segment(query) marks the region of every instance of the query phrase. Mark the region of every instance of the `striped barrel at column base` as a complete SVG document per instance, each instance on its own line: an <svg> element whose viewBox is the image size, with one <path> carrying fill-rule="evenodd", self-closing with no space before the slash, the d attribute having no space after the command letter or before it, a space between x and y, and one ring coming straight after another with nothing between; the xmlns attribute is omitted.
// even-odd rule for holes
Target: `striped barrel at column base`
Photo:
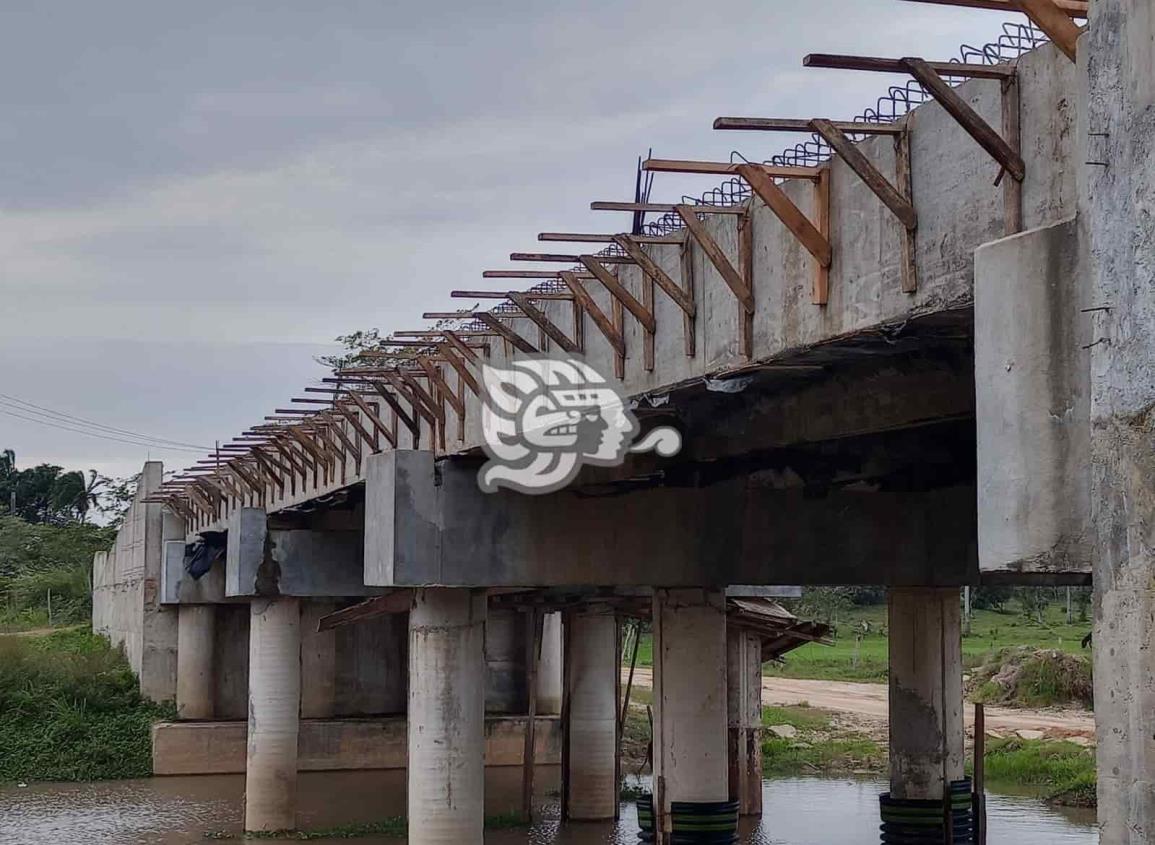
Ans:
<svg viewBox="0 0 1155 845"><path fill-rule="evenodd" d="M937 800L894 799L887 793L880 796L881 826L881 842L885 845L940 845L945 842L943 801ZM971 793L971 780L969 778L951 783L951 813L954 845L970 845L974 840L973 811Z"/></svg>
<svg viewBox="0 0 1155 845"><path fill-rule="evenodd" d="M671 802L671 845L730 845L737 842L739 806L737 801L719 802ZM652 796L642 796L637 802L640 842L654 842L654 812Z"/></svg>

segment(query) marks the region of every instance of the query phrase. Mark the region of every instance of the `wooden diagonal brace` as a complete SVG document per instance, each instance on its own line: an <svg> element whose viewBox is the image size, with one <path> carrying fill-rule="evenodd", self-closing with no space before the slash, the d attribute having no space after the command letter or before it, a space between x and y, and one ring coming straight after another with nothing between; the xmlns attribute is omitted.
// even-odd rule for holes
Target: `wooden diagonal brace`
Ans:
<svg viewBox="0 0 1155 845"><path fill-rule="evenodd" d="M423 356L416 360L444 400L449 402L458 416L463 417L465 413L465 407L464 403L448 384L440 370L428 357Z"/></svg>
<svg viewBox="0 0 1155 845"><path fill-rule="evenodd" d="M694 212L694 207L687 205L677 205L676 209L694 240L702 249L736 297L747 314L753 314L755 309L753 294L739 270L731 263L725 252L712 236L704 224Z"/></svg>
<svg viewBox="0 0 1155 845"><path fill-rule="evenodd" d="M409 430L414 438L418 438L420 434L420 425L415 416L406 411L397 398L378 381L371 381L371 385L401 421ZM397 390L397 385L390 380L391 373L384 373L383 375ZM410 401L404 393L399 393L402 397Z"/></svg>
<svg viewBox="0 0 1155 845"><path fill-rule="evenodd" d="M277 488L279 494L283 496L285 489L284 477L259 449L253 448L250 452L256 462L265 472L267 476Z"/></svg>
<svg viewBox="0 0 1155 845"><path fill-rule="evenodd" d="M876 168L846 135L828 120L816 119L811 122L812 127L896 216L908 230L914 232L917 228L917 215L912 203Z"/></svg>
<svg viewBox="0 0 1155 845"><path fill-rule="evenodd" d="M164 498L165 505L185 519L187 524L190 526L199 520L197 513L181 500L179 496L175 494Z"/></svg>
<svg viewBox="0 0 1155 845"><path fill-rule="evenodd" d="M561 348L571 354L580 354L582 350L570 338L524 295L511 290L508 294L509 299L554 342Z"/></svg>
<svg viewBox="0 0 1155 845"><path fill-rule="evenodd" d="M326 429L334 434L349 453L353 455L355 461L359 464L362 458L362 451L357 440L349 437L336 417L331 417L333 424ZM332 413L339 415L346 420L356 417L344 406L335 405Z"/></svg>
<svg viewBox="0 0 1155 845"><path fill-rule="evenodd" d="M829 241L775 182L761 168L749 165L740 165L737 172L749 184L751 188L822 266L829 267L832 262L832 251Z"/></svg>
<svg viewBox="0 0 1155 845"><path fill-rule="evenodd" d="M303 481L307 481L309 469L307 464L294 449L289 448L290 444L286 442L282 442L282 438L274 438L270 443L291 467L300 473Z"/></svg>
<svg viewBox="0 0 1155 845"><path fill-rule="evenodd" d="M612 321L596 303L576 275L571 272L563 271L560 275L563 281L574 294L575 298L586 311L618 355L622 356L626 355L625 342L622 333L617 330Z"/></svg>
<svg viewBox="0 0 1155 845"><path fill-rule="evenodd" d="M433 418L439 426L444 424L444 406L423 386L416 380L412 374L403 370L397 370L399 377L412 394L427 411L431 413Z"/></svg>
<svg viewBox="0 0 1155 845"><path fill-rule="evenodd" d="M455 332L450 330L444 330L442 333L445 338L461 356L466 362L477 363L480 359L479 355L466 343L464 339Z"/></svg>
<svg viewBox="0 0 1155 845"><path fill-rule="evenodd" d="M264 447L254 446L250 451L255 457L259 457L266 465L275 469L282 473L292 474L292 468L286 465L276 458Z"/></svg>
<svg viewBox="0 0 1155 845"><path fill-rule="evenodd" d="M969 134L1015 179L1021 182L1025 177L1025 165L1021 157L1001 136L993 127L988 124L924 59L909 57L901 60L910 73ZM1064 17L1067 23L1073 25L1069 19Z"/></svg>
<svg viewBox="0 0 1155 845"><path fill-rule="evenodd" d="M582 256L582 263L607 289L613 297L632 313L647 332L652 333L656 332L656 320L652 310L648 308L628 291L617 277L607 268L591 256Z"/></svg>
<svg viewBox="0 0 1155 845"><path fill-rule="evenodd" d="M369 422L375 432L384 437L391 447L396 448L397 444L392 431L378 416L373 410L356 391L350 391L348 395L353 402ZM375 436L371 441L371 448L378 451L378 444ZM362 429L359 422L355 422L355 428Z"/></svg>
<svg viewBox="0 0 1155 845"><path fill-rule="evenodd" d="M1014 0L1014 5L1032 20L1072 62L1077 61L1077 42L1082 30L1071 20L1071 12L1066 10L1053 0Z"/></svg>
<svg viewBox="0 0 1155 845"><path fill-rule="evenodd" d="M645 251L630 235L623 234L615 236L615 241L642 269L645 274L649 277L689 316L696 316L696 307L694 301Z"/></svg>
<svg viewBox="0 0 1155 845"><path fill-rule="evenodd" d="M199 510L211 517L216 515L216 509L214 505L201 491L194 483L185 487L185 491L186 495L191 503Z"/></svg>
<svg viewBox="0 0 1155 845"><path fill-rule="evenodd" d="M248 487L258 496L263 497L265 493L264 486L260 483L259 479L249 474L248 470L242 468L242 462L238 460L230 462L226 465L229 471L233 473L244 485Z"/></svg>
<svg viewBox="0 0 1155 845"><path fill-rule="evenodd" d="M444 359L457 373L459 378L476 396L480 396L480 386L464 360L458 356L455 348L448 342L437 343L437 348Z"/></svg>
<svg viewBox="0 0 1155 845"><path fill-rule="evenodd" d="M535 346L513 330L497 317L488 312L478 312L475 317L482 322L507 341L517 350L530 354L535 354L539 351Z"/></svg>

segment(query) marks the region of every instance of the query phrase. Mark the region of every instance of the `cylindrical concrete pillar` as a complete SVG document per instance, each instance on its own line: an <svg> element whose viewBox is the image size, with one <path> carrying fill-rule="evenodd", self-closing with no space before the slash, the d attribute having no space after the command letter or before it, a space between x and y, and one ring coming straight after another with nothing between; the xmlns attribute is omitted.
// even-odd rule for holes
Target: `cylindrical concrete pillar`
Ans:
<svg viewBox="0 0 1155 845"><path fill-rule="evenodd" d="M410 616L408 727L408 842L412 845L482 845L484 814L484 783L485 640L486 592L459 588L418 589Z"/></svg>
<svg viewBox="0 0 1155 845"><path fill-rule="evenodd" d="M744 629L732 628L727 631L727 675L729 743L728 747L730 800L738 801L740 815L762 815L762 737L761 696L762 644L759 634Z"/></svg>
<svg viewBox="0 0 1155 845"><path fill-rule="evenodd" d="M542 635L537 675L537 698L536 707L538 715L559 715L561 710L563 679L562 614L558 612L544 614L542 625Z"/></svg>
<svg viewBox="0 0 1155 845"><path fill-rule="evenodd" d="M308 601L301 604L301 717L312 719L332 718L336 713L336 642L337 634L335 630L317 631L320 618L337 610L337 603L328 601Z"/></svg>
<svg viewBox="0 0 1155 845"><path fill-rule="evenodd" d="M570 690L568 714L568 816L574 820L602 820L615 818L619 794L616 765L617 737L617 632L615 615L610 607L598 606L572 613L566 622L570 627Z"/></svg>
<svg viewBox="0 0 1155 845"><path fill-rule="evenodd" d="M215 605L183 605L179 608L178 617L176 698L177 717L183 720L205 720L214 718L214 676Z"/></svg>
<svg viewBox="0 0 1155 845"><path fill-rule="evenodd" d="M666 813L672 801L711 802L728 801L727 656L725 597L722 590L690 589L655 589L653 603L654 675L654 765L655 790L662 792Z"/></svg>
<svg viewBox="0 0 1155 845"><path fill-rule="evenodd" d="M942 800L944 779L950 783L964 778L964 737L961 639L962 621L959 588L898 588L888 591L889 656L889 715L891 794L895 799Z"/></svg>
<svg viewBox="0 0 1155 845"><path fill-rule="evenodd" d="M300 604L296 598L257 599L250 602L249 705L245 800L245 831L267 831L293 829L295 825L300 689Z"/></svg>

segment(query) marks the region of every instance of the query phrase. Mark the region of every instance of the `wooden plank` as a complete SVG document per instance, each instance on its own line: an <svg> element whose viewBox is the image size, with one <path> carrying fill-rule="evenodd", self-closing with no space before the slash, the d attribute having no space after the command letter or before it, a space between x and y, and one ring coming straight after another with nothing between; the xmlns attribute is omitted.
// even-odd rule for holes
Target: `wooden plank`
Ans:
<svg viewBox="0 0 1155 845"><path fill-rule="evenodd" d="M899 191L907 202L913 202L912 172L909 133L905 133L895 139L895 153L897 185ZM914 293L918 288L916 241L916 230L908 228L903 233L901 260L901 279L902 291L906 293Z"/></svg>
<svg viewBox="0 0 1155 845"><path fill-rule="evenodd" d="M424 357L417 359L419 364L440 393L443 399L448 402L459 417L464 417L465 411L465 405L446 381L440 369L429 358Z"/></svg>
<svg viewBox="0 0 1155 845"><path fill-rule="evenodd" d="M677 284L649 255L630 235L623 234L615 237L616 242L642 269L683 311L691 315L695 314L696 307L694 303Z"/></svg>
<svg viewBox="0 0 1155 845"><path fill-rule="evenodd" d="M352 455L359 470L362 459L362 451L359 443L356 439L350 438L338 419L333 418L333 424L325 429L332 433L341 443L345 450ZM356 419L355 415L343 406L335 406L334 413L338 414L346 420Z"/></svg>
<svg viewBox="0 0 1155 845"><path fill-rule="evenodd" d="M679 259L684 295L692 305L695 301L694 269L693 264L692 241L688 238L682 245L679 255ZM696 357L696 314L683 310L683 329L685 353L687 357Z"/></svg>
<svg viewBox="0 0 1155 845"><path fill-rule="evenodd" d="M568 254L533 253L514 252L510 254L510 261L529 261L578 264L580 256ZM621 256L599 255L599 259L606 263L627 263Z"/></svg>
<svg viewBox="0 0 1155 845"><path fill-rule="evenodd" d="M739 174L751 187L756 194L822 266L828 268L832 261L832 251L828 240L777 184L760 169L755 167L744 166L739 168Z"/></svg>
<svg viewBox="0 0 1155 845"><path fill-rule="evenodd" d="M482 278L505 278L528 279L553 279L557 278L557 271L537 270L500 270L485 270L482 274Z"/></svg>
<svg viewBox="0 0 1155 845"><path fill-rule="evenodd" d="M592 298L580 280L573 273L563 272L561 278L574 294L576 300L588 314L618 355L625 355L625 344L623 335L616 328L610 319Z"/></svg>
<svg viewBox="0 0 1155 845"><path fill-rule="evenodd" d="M615 275L601 264L593 256L584 256L582 263L607 289L615 299L622 303L648 332L656 331L656 323L653 310L649 309L629 292Z"/></svg>
<svg viewBox="0 0 1155 845"><path fill-rule="evenodd" d="M750 117L717 117L712 125L715 130L765 131L809 133L813 131L810 119L765 118ZM904 131L899 123L829 121L846 134L873 135L895 135Z"/></svg>
<svg viewBox="0 0 1155 845"><path fill-rule="evenodd" d="M1020 88L1017 76L1005 80L1001 83L1002 103L1002 136L1014 152L1021 155L1021 105ZM1024 226L1023 211L1023 183L1015 179L1005 179L1003 184L1004 198L1004 233L1009 236L1023 231Z"/></svg>
<svg viewBox="0 0 1155 845"><path fill-rule="evenodd" d="M910 57L902 60L912 75L959 124L1016 180L1021 181L1025 178L1025 165L1021 157L981 115L977 112L924 59Z"/></svg>
<svg viewBox="0 0 1155 845"><path fill-rule="evenodd" d="M652 372L655 365L656 343L656 332L643 330L643 368L648 372ZM642 303L648 312L655 313L655 284L650 276L643 273L641 281L642 289ZM625 355L624 350L622 356L624 361Z"/></svg>
<svg viewBox="0 0 1155 845"><path fill-rule="evenodd" d="M386 426L374 411L356 391L349 391L348 396L369 421L375 432L384 437L391 447L396 448L397 444L390 427ZM379 446L376 437L372 437L372 447L374 451L379 451ZM355 427L361 428L359 421Z"/></svg>
<svg viewBox="0 0 1155 845"><path fill-rule="evenodd" d="M447 341L438 345L443 358L457 373L460 381L473 392L475 396L480 396L480 386L465 362L457 354L453 347Z"/></svg>
<svg viewBox="0 0 1155 845"><path fill-rule="evenodd" d="M719 175L737 174L736 168L746 162L720 162L649 159L642 163L643 170L654 172L694 173L698 174ZM814 167L789 166L779 166L756 164L766 170L768 175L777 178L815 179L816 175Z"/></svg>
<svg viewBox="0 0 1155 845"><path fill-rule="evenodd" d="M528 298L517 292L510 291L509 299L532 321L536 324L547 337L568 353L573 354L581 354L582 350L558 326L552 322L546 314L535 306Z"/></svg>
<svg viewBox="0 0 1155 845"><path fill-rule="evenodd" d="M675 203L647 203L627 202L595 201L590 204L591 210L602 211L646 212L657 213L674 213ZM695 207L699 208L699 213L724 214L739 214L744 213L743 204L728 206L702 204Z"/></svg>
<svg viewBox="0 0 1155 845"><path fill-rule="evenodd" d="M394 395L379 382L375 381L370 384L393 411L396 417L408 428L415 440L420 437L420 425L416 417L407 412ZM384 377L388 381L388 373Z"/></svg>
<svg viewBox="0 0 1155 845"><path fill-rule="evenodd" d="M539 233L538 237L539 241L547 241L581 243L613 243L613 234L548 233ZM667 235L636 235L643 243L677 244L683 239L680 233L672 233Z"/></svg>
<svg viewBox="0 0 1155 845"><path fill-rule="evenodd" d="M487 312L478 312L477 318L514 347L520 351L530 354L536 354L539 350L532 344L495 316Z"/></svg>
<svg viewBox="0 0 1155 845"><path fill-rule="evenodd" d="M803 58L803 65L807 67L841 69L905 74L909 72L904 59L892 59L872 57L826 54L810 54ZM970 78L1001 79L1014 74L1014 67L1008 64L988 65L942 62L928 62L929 66L938 73L958 78Z"/></svg>
<svg viewBox="0 0 1155 845"><path fill-rule="evenodd" d="M624 335L625 310L621 301L615 298L611 302L611 312L613 325L616 331ZM615 353L615 376L619 379L625 379L625 373L626 353L624 349L619 353Z"/></svg>
<svg viewBox="0 0 1155 845"><path fill-rule="evenodd" d="M906 0L906 2L915 2L919 3L1008 12L1021 11L1013 0ZM1052 0L1055 6L1071 18L1087 18L1089 9L1086 0Z"/></svg>
<svg viewBox="0 0 1155 845"><path fill-rule="evenodd" d="M820 177L814 184L813 194L816 213L816 228L829 246L831 231L831 169L828 164L820 169ZM812 287L812 303L819 305L827 305L829 298L829 279L833 253L831 247L831 263L823 264L820 260L815 263Z"/></svg>
<svg viewBox="0 0 1155 845"><path fill-rule="evenodd" d="M398 369L397 374L408 389L430 413L438 426L443 426L445 418L443 403L439 401L422 385L414 378L413 374L403 369Z"/></svg>
<svg viewBox="0 0 1155 845"><path fill-rule="evenodd" d="M352 624L385 615L408 612L412 606L414 590L410 589L396 589L386 595L374 597L323 616L318 621L318 633L346 625Z"/></svg>
<svg viewBox="0 0 1155 845"><path fill-rule="evenodd" d="M817 119L811 122L815 130L895 215L907 229L912 231L917 228L917 215L909 199L893 186L846 135L826 120Z"/></svg>
<svg viewBox="0 0 1155 845"><path fill-rule="evenodd" d="M510 291L454 290L449 293L452 298L482 299L507 299ZM525 292L525 296L533 300L572 300L572 295L561 292ZM558 278L558 273L551 273L549 278Z"/></svg>
<svg viewBox="0 0 1155 845"><path fill-rule="evenodd" d="M694 240L703 251L736 297L747 314L754 313L754 302L752 292L739 271L730 261L725 252L712 236L704 224L696 215L691 206L678 205L676 209Z"/></svg>
<svg viewBox="0 0 1155 845"><path fill-rule="evenodd" d="M1077 62L1077 42L1082 30L1074 23L1069 14L1063 10L1052 0L1015 0L1016 7L1026 14L1035 25L1044 32L1057 47L1073 62Z"/></svg>
<svg viewBox="0 0 1155 845"><path fill-rule="evenodd" d="M738 274L749 296L749 307L743 303L739 316L740 352L748 358L753 357L754 276L753 267L754 254L753 241L753 225L752 212L737 219L738 260Z"/></svg>
<svg viewBox="0 0 1155 845"><path fill-rule="evenodd" d="M444 330L442 333L446 341L448 341L464 360L474 363L479 362L480 358L470 345L463 340L461 336L456 332L451 330ZM485 344L481 348L488 348Z"/></svg>

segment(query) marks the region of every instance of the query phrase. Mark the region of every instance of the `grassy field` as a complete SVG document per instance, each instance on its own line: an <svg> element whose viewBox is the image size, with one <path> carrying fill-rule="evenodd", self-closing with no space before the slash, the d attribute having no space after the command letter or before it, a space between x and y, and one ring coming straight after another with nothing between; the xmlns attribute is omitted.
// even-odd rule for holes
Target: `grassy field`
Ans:
<svg viewBox="0 0 1155 845"><path fill-rule="evenodd" d="M170 709L152 704L141 697L136 678L122 654L84 628L59 630L42 636L0 635L0 781L56 780L79 781L140 777L151 775L151 725L155 720L171 716Z"/></svg>
<svg viewBox="0 0 1155 845"><path fill-rule="evenodd" d="M886 680L888 646L886 608L882 605L852 608L839 620L834 645L808 644L789 653L782 664L766 663L765 674L790 678L847 681L882 682ZM964 661L967 669L980 665L984 656L997 650L1017 646L1055 649L1073 654L1089 655L1080 642L1090 629L1090 622L1066 625L1065 609L1056 604L1045 608L1043 624L1027 618L1012 603L1005 612L978 610L974 612L969 632L963 638ZM652 643L649 635L643 635L639 650L639 665L652 666Z"/></svg>
<svg viewBox="0 0 1155 845"><path fill-rule="evenodd" d="M887 649L886 608L882 606L854 608L838 623L835 645L808 644L789 653L781 665L767 664L766 674L794 678L884 682L887 675ZM1020 646L1054 649L1074 654L1090 655L1081 646L1081 641L1090 629L1090 622L1066 625L1064 608L1054 605L1045 608L1043 624L1027 618L1015 608L1002 612L979 610L974 612L969 632L963 638L964 662L968 669L979 665L986 654L1009 647Z"/></svg>

